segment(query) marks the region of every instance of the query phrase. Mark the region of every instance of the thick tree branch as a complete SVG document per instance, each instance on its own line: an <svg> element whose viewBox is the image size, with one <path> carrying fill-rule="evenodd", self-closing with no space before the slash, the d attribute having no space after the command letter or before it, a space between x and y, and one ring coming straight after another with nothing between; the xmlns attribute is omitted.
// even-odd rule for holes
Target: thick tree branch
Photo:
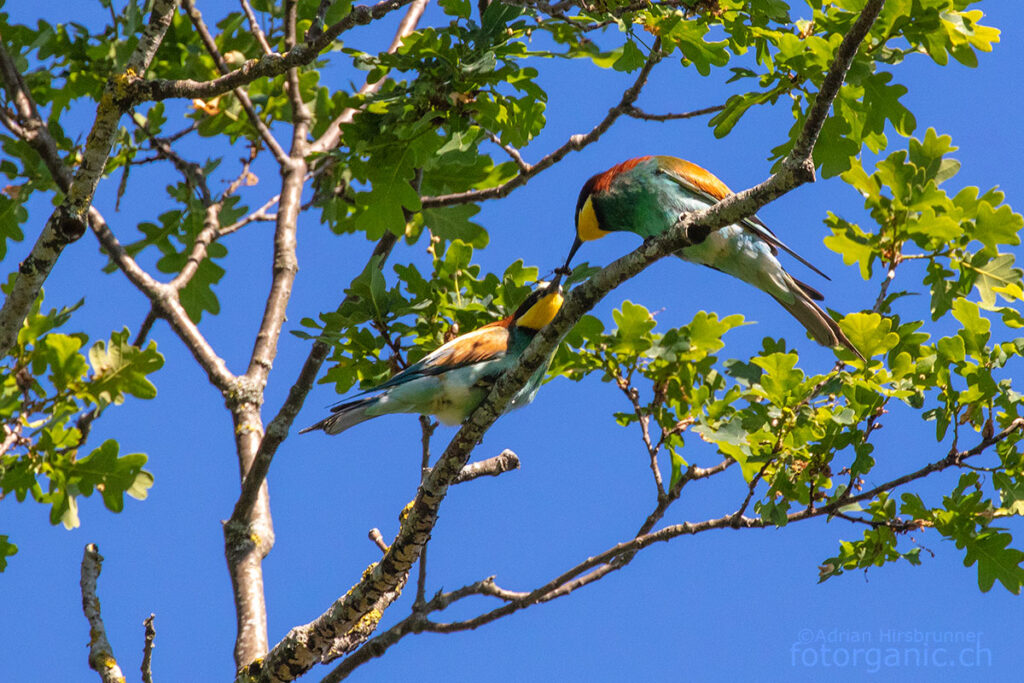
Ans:
<svg viewBox="0 0 1024 683"><path fill-rule="evenodd" d="M308 166L306 160L310 117L299 91L297 69L291 68L287 72L289 100L292 106L292 139L290 153L278 158L281 168L281 188L275 231L270 289L246 373L239 385L241 390L227 402L235 424L236 448L243 487L257 457L264 438L262 417L260 413L264 390L277 349L298 268L296 252L298 219ZM265 476L256 490L253 504L248 507L245 525L229 524L225 526L225 552L234 591L238 629L235 648L236 665L242 666L263 655L268 649L266 608L262 575L262 561L273 547L274 535ZM286 42L293 45L295 30L295 3L286 3Z"/></svg>
<svg viewBox="0 0 1024 683"><path fill-rule="evenodd" d="M165 34L177 5L177 0L155 0L149 23L130 57L124 70L109 79L98 104L96 117L82 154L82 160L64 199L47 221L29 255L21 262L17 279L0 312L0 356L6 355L16 340L18 331L46 279L66 246L78 240L85 232L87 215L98 183L113 145L119 119L128 106L124 97L126 83L145 72Z"/></svg>
<svg viewBox="0 0 1024 683"><path fill-rule="evenodd" d="M124 683L125 679L114 656L105 631L100 609L100 603L97 593L97 581L101 572L103 559L95 544L87 544L85 548L81 565L81 578L82 608L90 626L89 655L88 659L90 667L97 672L104 683Z"/></svg>

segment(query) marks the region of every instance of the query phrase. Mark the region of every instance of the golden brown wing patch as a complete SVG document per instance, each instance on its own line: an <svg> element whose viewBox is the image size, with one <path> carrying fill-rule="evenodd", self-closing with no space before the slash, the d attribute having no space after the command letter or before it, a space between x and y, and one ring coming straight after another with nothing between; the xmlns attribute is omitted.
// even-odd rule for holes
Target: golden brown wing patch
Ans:
<svg viewBox="0 0 1024 683"><path fill-rule="evenodd" d="M427 365L432 369L453 368L488 360L504 353L507 349L509 337L508 327L511 322L511 316L509 318L491 323L459 337L439 348Z"/></svg>
<svg viewBox="0 0 1024 683"><path fill-rule="evenodd" d="M659 156L659 163L662 168L676 174L699 190L719 200L732 193L727 185L707 170L691 162L671 156Z"/></svg>

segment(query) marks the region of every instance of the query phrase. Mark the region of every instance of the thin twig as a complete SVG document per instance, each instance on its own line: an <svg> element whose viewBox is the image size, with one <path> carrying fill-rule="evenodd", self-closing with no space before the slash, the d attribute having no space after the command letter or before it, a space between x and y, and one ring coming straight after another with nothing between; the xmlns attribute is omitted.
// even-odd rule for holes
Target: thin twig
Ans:
<svg viewBox="0 0 1024 683"><path fill-rule="evenodd" d="M366 25L408 4L414 0L382 0L372 6L355 6L347 15L318 36L296 46L283 54L274 53L252 60L218 78L207 81L197 81L189 79L171 80L157 79L151 80L135 79L125 86L134 104L150 100L158 101L170 98L183 98L208 100L262 78L271 78L283 74L290 68L308 65L342 33L358 25Z"/></svg>
<svg viewBox="0 0 1024 683"><path fill-rule="evenodd" d="M272 54L273 51L268 42L264 33L261 28L248 0L240 0L240 4L249 24L250 33L253 35L260 47L265 54Z"/></svg>
<svg viewBox="0 0 1024 683"><path fill-rule="evenodd" d="M250 121L279 164L286 164L288 160L288 155L259 116L247 92L239 86L232 89L233 94L238 100ZM232 73L217 47L216 42L206 25L199 10L195 7L194 0L182 0L182 6L191 21L207 52L213 59L219 71L223 74ZM210 99L200 96L192 99Z"/></svg>
<svg viewBox="0 0 1024 683"><path fill-rule="evenodd" d="M715 113L725 109L725 105L718 105L683 113L651 114L644 111L635 106L630 105L624 113L628 116L636 119L661 122L673 120L683 120Z"/></svg>
<svg viewBox="0 0 1024 683"><path fill-rule="evenodd" d="M430 472L430 440L439 423L431 420L429 416L421 415L419 421L421 428L421 444L422 448L421 467L421 485ZM413 605L414 610L422 606L425 600L425 588L427 572L427 558L428 542L424 542L419 558L416 596Z"/></svg>
<svg viewBox="0 0 1024 683"><path fill-rule="evenodd" d="M423 198L422 205L424 209L456 205L505 197L515 189L525 184L533 177L555 164L571 152L581 150L601 137L620 116L624 115L638 98L653 68L663 57L660 39L656 39L651 52L632 85L625 90L618 104L611 108L603 119L587 133L573 135L562 145L533 164L526 164L528 170L522 170L515 177L495 187Z"/></svg>
<svg viewBox="0 0 1024 683"><path fill-rule="evenodd" d="M154 621L155 615L151 613L144 621L144 634L145 638L143 656L141 665L142 683L153 683L152 672L152 656L154 645L155 635Z"/></svg>

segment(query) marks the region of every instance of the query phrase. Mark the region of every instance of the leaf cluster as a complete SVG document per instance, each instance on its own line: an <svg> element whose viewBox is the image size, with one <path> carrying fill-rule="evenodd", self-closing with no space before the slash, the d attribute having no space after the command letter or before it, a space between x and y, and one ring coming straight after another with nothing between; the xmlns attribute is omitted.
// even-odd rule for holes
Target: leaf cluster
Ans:
<svg viewBox="0 0 1024 683"><path fill-rule="evenodd" d="M147 459L143 453L120 455L118 441L109 439L90 451L85 450L92 422L112 405L121 405L128 396L138 399L154 399L157 390L148 377L163 366L163 358L152 341L144 349L130 343L128 329L111 333L109 340L98 340L90 346L83 332L61 332L81 304L43 312L41 296L20 330L15 347L0 371L0 414L5 436L0 454L0 495L23 501L28 496L50 507L49 522L71 528L79 525L78 498L99 491L107 508L118 513L124 508L124 494L143 500L154 479L143 467ZM6 536L0 554L13 554Z"/></svg>

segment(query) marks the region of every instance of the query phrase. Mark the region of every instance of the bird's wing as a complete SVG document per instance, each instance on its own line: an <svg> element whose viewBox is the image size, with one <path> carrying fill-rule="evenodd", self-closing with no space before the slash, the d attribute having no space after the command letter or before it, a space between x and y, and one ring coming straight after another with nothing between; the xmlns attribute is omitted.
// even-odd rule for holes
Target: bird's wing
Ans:
<svg viewBox="0 0 1024 683"><path fill-rule="evenodd" d="M508 347L510 318L489 324L451 340L382 384L370 390L374 392L392 387L426 375L435 375L469 365L498 358L504 355Z"/></svg>
<svg viewBox="0 0 1024 683"><path fill-rule="evenodd" d="M671 157L659 157L659 167L672 181L678 184L689 192L706 201L710 206L732 193L730 189L714 175L693 163ZM829 277L783 242L755 215L741 221L744 227L762 239L773 248L773 253L780 249L789 254L811 270L830 281Z"/></svg>

